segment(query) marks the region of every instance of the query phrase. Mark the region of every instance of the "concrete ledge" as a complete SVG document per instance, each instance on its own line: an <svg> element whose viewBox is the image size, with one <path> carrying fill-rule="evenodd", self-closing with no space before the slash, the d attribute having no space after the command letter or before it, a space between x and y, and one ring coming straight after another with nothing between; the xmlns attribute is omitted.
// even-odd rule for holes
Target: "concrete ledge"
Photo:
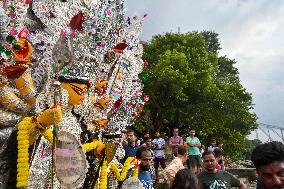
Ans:
<svg viewBox="0 0 284 189"><path fill-rule="evenodd" d="M240 178L245 178L249 180L247 181L251 181L255 180L256 176L257 176L255 168L228 168L225 170L232 174Z"/></svg>

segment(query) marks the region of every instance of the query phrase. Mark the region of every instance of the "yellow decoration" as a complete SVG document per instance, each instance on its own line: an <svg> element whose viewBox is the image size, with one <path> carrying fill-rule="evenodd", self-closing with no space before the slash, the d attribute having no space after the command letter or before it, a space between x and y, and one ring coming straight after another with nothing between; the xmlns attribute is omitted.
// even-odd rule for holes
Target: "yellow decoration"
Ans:
<svg viewBox="0 0 284 189"><path fill-rule="evenodd" d="M138 172L139 174L138 170L139 172L138 161L136 158L134 161L136 166L135 166L132 177L135 179L138 179Z"/></svg>
<svg viewBox="0 0 284 189"><path fill-rule="evenodd" d="M94 120L91 122L97 127L94 129L98 130L103 127L105 127L108 123L108 119L102 118L104 119Z"/></svg>
<svg viewBox="0 0 284 189"><path fill-rule="evenodd" d="M118 181L124 181L126 178L129 168L131 164L135 158L133 157L128 157L125 162L124 165L124 166L121 173L120 172L118 169L116 164L112 163L110 164L110 168L113 170ZM137 172L137 176L138 178L138 174Z"/></svg>
<svg viewBox="0 0 284 189"><path fill-rule="evenodd" d="M20 92L23 96L25 100L29 105L33 105L35 102L35 94L36 96L34 84L32 79L31 76L30 72L26 71L25 73L20 76L20 77L16 79L15 83Z"/></svg>
<svg viewBox="0 0 284 189"><path fill-rule="evenodd" d="M50 108L41 113L37 118L38 126L38 127L43 129L44 128L48 126L56 124L54 123L57 122L61 122L62 120L62 112L61 107L60 105L56 105L54 108Z"/></svg>
<svg viewBox="0 0 284 189"><path fill-rule="evenodd" d="M9 92L8 94L4 96L4 95L0 97L0 103L6 108L10 110L12 110L17 104L17 100L19 99L13 92Z"/></svg>
<svg viewBox="0 0 284 189"><path fill-rule="evenodd" d="M14 60L16 63L21 64L29 64L31 65L32 46L28 40L24 38L21 38L17 40L17 44L21 47L21 50L17 51L15 51L13 52L15 57Z"/></svg>
<svg viewBox="0 0 284 189"><path fill-rule="evenodd" d="M48 142L52 144L53 142L53 134L51 129L47 129L43 131L42 130L42 135Z"/></svg>
<svg viewBox="0 0 284 189"><path fill-rule="evenodd" d="M105 144L102 142L96 140L90 143L88 143L82 144L82 146L85 152L88 152L94 150L95 155L98 156L102 154L103 149L105 149Z"/></svg>
<svg viewBox="0 0 284 189"><path fill-rule="evenodd" d="M116 153L116 152L118 145L116 143L110 142L106 142L105 145L105 155L106 155L105 157L108 163L110 163L113 159Z"/></svg>
<svg viewBox="0 0 284 189"><path fill-rule="evenodd" d="M22 107L28 107L26 106L25 106L23 101L15 95L15 93L11 90L12 89L6 86L2 86L0 90L0 104L6 108L6 109L20 113L23 113L25 109L25 108Z"/></svg>
<svg viewBox="0 0 284 189"><path fill-rule="evenodd" d="M101 109L102 109L107 105L110 103L111 99L106 97L101 97L103 98L100 98L96 104L96 106L97 106Z"/></svg>
<svg viewBox="0 0 284 189"><path fill-rule="evenodd" d="M18 161L17 168L17 188L25 187L28 186L29 168L29 150L28 152L29 146L29 129L34 126L34 123L32 122L33 118L31 117L26 117L19 123L18 128L18 134L17 138L18 142L18 158L17 163Z"/></svg>
<svg viewBox="0 0 284 189"><path fill-rule="evenodd" d="M98 80L97 84L96 82L95 91L100 95L102 95L107 86L108 82L107 80L101 79L99 80Z"/></svg>
<svg viewBox="0 0 284 189"><path fill-rule="evenodd" d="M107 187L107 162L105 159L104 161L101 168L100 175L99 189L106 189Z"/></svg>
<svg viewBox="0 0 284 189"><path fill-rule="evenodd" d="M68 91L69 97L68 105L77 105L81 104L84 100L86 95L87 87L88 86L84 84L70 83L61 83L61 86ZM74 88L77 88L81 93L82 94L75 93L77 92L73 89ZM72 84L73 86L73 88L72 88Z"/></svg>
<svg viewBox="0 0 284 189"><path fill-rule="evenodd" d="M37 124L34 120L34 123L32 120L31 126L31 128L30 126L28 133L29 131L29 145L33 144L38 138L40 136L41 132L39 128L38 129Z"/></svg>

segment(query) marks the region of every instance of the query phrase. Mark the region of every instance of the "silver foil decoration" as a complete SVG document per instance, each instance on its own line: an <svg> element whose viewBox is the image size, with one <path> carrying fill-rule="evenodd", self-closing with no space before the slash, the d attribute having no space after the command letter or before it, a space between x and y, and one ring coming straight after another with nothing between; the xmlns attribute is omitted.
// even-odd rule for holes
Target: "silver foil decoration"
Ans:
<svg viewBox="0 0 284 189"><path fill-rule="evenodd" d="M18 121L23 117L21 116L11 112L3 111L5 110L0 109L0 127L6 126L4 127L11 126L17 126L15 125L19 122Z"/></svg>

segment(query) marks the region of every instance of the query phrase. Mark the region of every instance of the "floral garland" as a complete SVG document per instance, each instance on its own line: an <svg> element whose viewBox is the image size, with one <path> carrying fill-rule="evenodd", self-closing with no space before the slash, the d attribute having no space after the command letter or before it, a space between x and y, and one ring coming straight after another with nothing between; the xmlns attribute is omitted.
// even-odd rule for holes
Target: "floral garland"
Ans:
<svg viewBox="0 0 284 189"><path fill-rule="evenodd" d="M121 173L120 172L118 169L116 164L112 163L110 164L110 168L113 170L118 181L124 181L126 178L130 165L135 159L134 157L128 157L125 162L124 165L124 166ZM137 171L134 171L133 177L134 176L138 177L138 167L137 169L136 167Z"/></svg>
<svg viewBox="0 0 284 189"><path fill-rule="evenodd" d="M108 161L104 160L101 168L100 175L99 189L106 189L107 187L107 162Z"/></svg>
<svg viewBox="0 0 284 189"><path fill-rule="evenodd" d="M89 152L90 151L95 150L95 155L100 155L98 156L102 155L103 149L105 148L105 144L104 143L100 141L94 140L93 142L82 144L82 146L85 152Z"/></svg>
<svg viewBox="0 0 284 189"><path fill-rule="evenodd" d="M135 166L132 177L135 179L138 179L138 175L139 171L138 173L139 168L138 170L139 166L138 165L138 160L135 158L134 162Z"/></svg>
<svg viewBox="0 0 284 189"><path fill-rule="evenodd" d="M93 141L93 142L82 144L82 146L85 152L88 152L95 149L98 145L98 141Z"/></svg>
<svg viewBox="0 0 284 189"><path fill-rule="evenodd" d="M47 129L42 131L42 135L48 142L52 144L53 142L53 134L51 129Z"/></svg>
<svg viewBox="0 0 284 189"><path fill-rule="evenodd" d="M33 118L31 117L26 117L19 123L18 128L18 134L17 138L18 142L18 158L17 163L18 161L17 168L17 188L25 187L28 186L29 168L29 164L28 166L29 160L29 151L28 153L29 147L29 129L36 125L32 122Z"/></svg>

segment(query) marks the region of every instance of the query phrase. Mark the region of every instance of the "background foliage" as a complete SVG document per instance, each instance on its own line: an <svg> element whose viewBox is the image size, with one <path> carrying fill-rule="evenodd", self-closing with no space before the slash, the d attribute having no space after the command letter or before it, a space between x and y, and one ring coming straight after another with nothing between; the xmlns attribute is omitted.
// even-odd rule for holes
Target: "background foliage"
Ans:
<svg viewBox="0 0 284 189"><path fill-rule="evenodd" d="M145 129L151 131L159 130L165 134L170 135L172 127L177 127L186 135L190 127L196 128L199 137L205 145L209 144L212 137L224 143L225 152L233 158L238 159L242 157L245 150L241 146L247 144L245 137L253 130L257 127L256 116L253 112L252 95L241 85L238 70L235 66L236 61L231 59L226 56L218 56L218 51L221 49L217 34L213 32L205 31L203 32L194 32L183 34L167 33L163 35L154 36L151 41L147 43L147 47L144 52L144 58L149 62L148 67L140 76L144 84L144 95L150 96L150 101L145 104L143 114L135 122L136 128Z"/></svg>

